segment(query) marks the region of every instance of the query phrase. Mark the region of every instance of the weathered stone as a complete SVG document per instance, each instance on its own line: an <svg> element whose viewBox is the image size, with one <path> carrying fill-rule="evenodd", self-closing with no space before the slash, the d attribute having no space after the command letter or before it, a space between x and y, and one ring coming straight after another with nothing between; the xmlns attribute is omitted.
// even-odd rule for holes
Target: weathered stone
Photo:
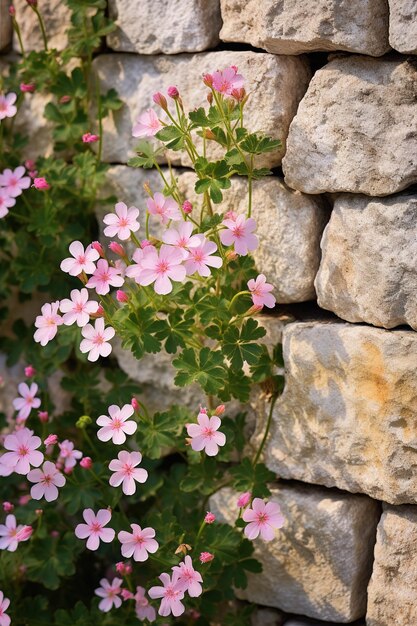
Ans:
<svg viewBox="0 0 417 626"><path fill-rule="evenodd" d="M273 609L257 607L251 617L251 626L283 626L284 622L284 617L282 613Z"/></svg>
<svg viewBox="0 0 417 626"><path fill-rule="evenodd" d="M368 589L368 607L366 619L367 626L410 626L417 623L417 580L416 576L417 564L417 507L410 506L392 507L386 505L377 530L377 541L375 547L375 558L371 580Z"/></svg>
<svg viewBox="0 0 417 626"><path fill-rule="evenodd" d="M221 22L219 0L160 0L156 2L152 0L109 0L110 17L115 20L118 27L116 31L110 34L107 38L108 45L115 50L143 54L174 54L182 52L197 52L218 45Z"/></svg>
<svg viewBox="0 0 417 626"><path fill-rule="evenodd" d="M417 5L415 0L388 0L390 17L389 22L389 42L393 48L400 52L410 54L417 54Z"/></svg>
<svg viewBox="0 0 417 626"><path fill-rule="evenodd" d="M336 3L328 0L247 0L221 0L223 25L220 35L222 40L227 41L246 42L276 54L299 54L304 52L341 50L377 56L382 55L390 49L388 41L388 8L386 0L340 0Z"/></svg>
<svg viewBox="0 0 417 626"><path fill-rule="evenodd" d="M0 51L10 46L12 39L12 31L13 33L11 17L8 14L8 8L10 4L9 0L0 0L0 14L1 18L0 23Z"/></svg>
<svg viewBox="0 0 417 626"><path fill-rule="evenodd" d="M296 112L298 104L307 87L310 73L305 60L297 57L284 57L244 51L225 51L191 55L138 57L128 54L110 54L97 57L93 65L100 80L103 92L114 87L126 105L104 121L104 161L124 163L132 154L137 141L131 134L133 123L141 113L153 105L152 96L156 91L165 91L169 85L177 85L187 111L206 104L206 90L202 82L202 73L237 64L241 73L245 76L248 90L251 96L245 108L248 130L261 130L285 143L289 125ZM271 166L278 165L284 152L284 147L266 154L261 163L267 163ZM173 151L171 162L189 165L188 157Z"/></svg>
<svg viewBox="0 0 417 626"><path fill-rule="evenodd" d="M71 26L70 22L71 12L66 3L61 0L38 0L38 7L43 19L48 42L48 47L62 50L68 45L68 38L65 31ZM14 0L13 3L16 9L16 18L20 27L23 44L25 51L38 50L44 50L44 44L38 17L25 0ZM14 49L20 53L19 43L16 37L14 39Z"/></svg>
<svg viewBox="0 0 417 626"><path fill-rule="evenodd" d="M334 312L343 319L352 322L365 322L378 326L390 328L403 324L408 324L417 330L417 195L402 195L381 199L362 196L342 195L337 198L322 240L322 259L315 283L319 306Z"/></svg>
<svg viewBox="0 0 417 626"><path fill-rule="evenodd" d="M324 622L320 621L299 618L295 619L291 619L285 622L283 626L342 626L340 622L339 623L329 622ZM355 622L355 626L365 626L365 622Z"/></svg>
<svg viewBox="0 0 417 626"><path fill-rule="evenodd" d="M272 500L279 503L286 521L284 527L278 531L274 540L266 543L259 539L255 540L255 555L263 564L263 573L248 576L248 587L243 591L239 591L239 595L252 602L266 605L324 620L330 620L345 623L364 616L366 607L366 585L371 573L373 548L379 513L379 504L366 497L336 492L310 486L277 486L272 489ZM210 499L210 509L220 519L233 524L237 516L236 495L231 489L223 489Z"/></svg>
<svg viewBox="0 0 417 626"><path fill-rule="evenodd" d="M415 382L415 367L417 360L417 334L412 331L392 331L332 322L301 322L287 325L283 334L283 347L286 370L286 387L275 407L270 439L265 454L267 465L280 476L368 494L372 497L396 504L417 502L417 478L416 473L417 437L414 424L417 407L417 388Z"/></svg>
<svg viewBox="0 0 417 626"><path fill-rule="evenodd" d="M377 60L359 56L335 58L316 73L291 125L287 143L287 150L283 163L286 183L291 187L309 193L335 192L344 191L377 196L383 196L398 192L417 181L417 133L413 130L417 124L417 109L415 102L417 87L417 68L407 60Z"/></svg>

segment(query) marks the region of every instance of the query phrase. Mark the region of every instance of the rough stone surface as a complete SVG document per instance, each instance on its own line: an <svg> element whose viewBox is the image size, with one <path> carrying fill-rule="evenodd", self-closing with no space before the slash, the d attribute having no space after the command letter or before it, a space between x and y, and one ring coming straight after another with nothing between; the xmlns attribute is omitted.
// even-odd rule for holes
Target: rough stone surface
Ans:
<svg viewBox="0 0 417 626"><path fill-rule="evenodd" d="M182 52L197 52L218 45L221 22L219 0L157 0L109 0L110 15L116 22L118 29L107 37L108 46L117 51L134 52L141 54L174 54Z"/></svg>
<svg viewBox="0 0 417 626"><path fill-rule="evenodd" d="M320 307L333 311L343 319L352 322L365 322L378 326L390 328L403 324L408 324L417 330L417 195L403 195L374 200L364 196L341 195L336 200L330 221L325 230L321 245L322 249L322 259L315 283Z"/></svg>
<svg viewBox="0 0 417 626"><path fill-rule="evenodd" d="M69 28L71 12L66 3L61 0L38 0L38 7L43 19L48 40L48 47L62 50L67 46L68 40L65 31ZM36 50L43 50L44 46L40 27L38 19L35 13L27 3L26 0L15 0L13 3L16 9L16 14L21 32L23 44L25 51ZM14 36L14 49L20 53L19 41Z"/></svg>
<svg viewBox="0 0 417 626"><path fill-rule="evenodd" d="M415 383L415 368L417 360L417 334L413 331L392 331L334 322L302 322L286 325L283 335L283 347L286 370L286 387L275 407L270 437L265 454L267 465L280 476L367 494L374 498L397 504L417 502L417 439L415 427L415 417L417 410L417 387Z"/></svg>
<svg viewBox="0 0 417 626"><path fill-rule="evenodd" d="M221 0L223 27L220 34L222 40L227 41L246 42L276 54L299 54L305 52L342 50L376 56L382 55L390 49L388 41L388 6L386 0L340 0L334 3L327 0L251 0L244 2L240 0Z"/></svg>
<svg viewBox="0 0 417 626"><path fill-rule="evenodd" d="M402 53L417 54L417 3L413 0L388 0L390 16L389 25L389 42L393 48Z"/></svg>
<svg viewBox="0 0 417 626"><path fill-rule="evenodd" d="M1 18L0 23L0 51L1 51L10 46L12 39L12 22L8 14L8 8L10 4L9 0L0 0L0 14Z"/></svg>
<svg viewBox="0 0 417 626"><path fill-rule="evenodd" d="M248 130L261 130L285 143L289 125L296 112L298 104L306 90L310 75L307 63L303 58L274 56L266 53L257 53L246 51L224 51L192 55L138 57L127 54L110 54L97 57L93 65L100 79L103 92L112 87L116 89L126 106L104 121L104 148L103 157L105 161L123 163L134 154L133 149L137 142L131 135L133 123L141 113L153 105L152 94L158 91L165 91L169 85L178 85L187 111L207 104L206 98L207 90L200 79L203 73L236 64L246 79L246 83L251 96L245 109ZM280 164L285 149L269 152L261 162L273 166ZM187 159L178 153L172 153L172 162L177 164L180 157L183 165L189 165Z"/></svg>
<svg viewBox="0 0 417 626"><path fill-rule="evenodd" d="M416 576L417 564L417 507L409 506L394 507L386 506L377 529L377 541L375 547L375 558L372 576L368 589L368 607L366 621L367 626L410 626L417 623L417 580Z"/></svg>
<svg viewBox="0 0 417 626"><path fill-rule="evenodd" d="M284 617L282 613L272 609L258 607L255 611L251 618L251 626L283 626L284 622Z"/></svg>
<svg viewBox="0 0 417 626"><path fill-rule="evenodd" d="M415 129L417 122L417 109L415 102L417 87L417 69L410 61L394 59L377 60L359 56L335 58L316 73L291 125L287 143L287 150L283 163L286 183L291 187L311 194L343 191L378 196L388 195L400 191L417 181L417 133Z"/></svg>
<svg viewBox="0 0 417 626"><path fill-rule="evenodd" d="M263 573L248 576L249 583L247 589L238 593L250 601L319 619L346 623L361 617L365 614L366 602L366 586L371 572L373 548L379 513L379 504L364 496L347 494L309 486L279 486L272 489L272 500L280 504L286 522L273 541L266 543L259 539L255 540L255 555L263 564ZM210 510L221 519L233 523L237 516L236 495L231 489L223 489L210 499Z"/></svg>

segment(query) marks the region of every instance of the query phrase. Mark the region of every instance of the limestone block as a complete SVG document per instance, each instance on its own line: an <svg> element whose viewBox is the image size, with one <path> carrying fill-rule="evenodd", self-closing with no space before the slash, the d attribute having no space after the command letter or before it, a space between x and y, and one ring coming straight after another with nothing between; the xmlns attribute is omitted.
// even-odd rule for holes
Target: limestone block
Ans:
<svg viewBox="0 0 417 626"><path fill-rule="evenodd" d="M388 0L390 17L389 22L389 42L394 49L400 52L408 54L417 54L417 5L415 0Z"/></svg>
<svg viewBox="0 0 417 626"><path fill-rule="evenodd" d="M287 143L287 150L283 163L286 183L291 187L309 193L336 192L343 191L378 196L388 195L400 191L417 181L417 133L413 130L417 123L417 109L415 102L417 83L417 69L411 62L394 58L379 60L358 56L352 56L334 59L316 73L291 125Z"/></svg>
<svg viewBox="0 0 417 626"><path fill-rule="evenodd" d="M104 121L104 146L103 157L106 162L123 163L134 154L133 148L138 141L131 135L133 123L141 113L153 106L152 95L158 91L166 92L168 86L177 85L187 110L206 105L207 90L202 83L202 74L236 64L244 76L251 96L245 110L248 130L261 130L285 143L289 125L296 112L298 104L306 90L310 74L306 61L302 58L277 56L247 51L223 51L189 55L139 57L129 54L108 54L97 57L93 65L101 83L102 90L116 89L125 106ZM284 152L283 148L268 153L260 163L274 166L279 164ZM178 164L180 157L182 165L190 165L185 156L172 152L172 162ZM165 114L159 109L162 120ZM210 156L216 156L215 149Z"/></svg>
<svg viewBox="0 0 417 626"><path fill-rule="evenodd" d="M9 0L0 0L0 13L1 17L0 24L0 51L6 49L11 44L13 31L12 26L12 22L8 14L8 8L10 4Z"/></svg>
<svg viewBox="0 0 417 626"><path fill-rule="evenodd" d="M276 54L299 54L304 52L341 50L376 56L382 55L390 49L388 41L388 8L386 0L340 0L336 3L328 0L247 0L221 0L223 25L220 35L222 40L248 43Z"/></svg>
<svg viewBox="0 0 417 626"><path fill-rule="evenodd" d="M379 199L363 196L341 195L336 199L330 221L325 230L321 245L322 249L322 260L315 282L319 305L323 308L330 310L343 319L352 322L364 322L387 328L408 324L417 330L417 195L402 194L388 198Z"/></svg>
<svg viewBox="0 0 417 626"><path fill-rule="evenodd" d="M263 542L260 538L254 541L255 555L263 564L263 573L248 576L249 586L243 591L239 591L239 596L250 601L323 620L347 623L363 616L366 608L366 587L371 571L376 528L379 516L379 504L364 496L346 494L306 485L300 486L277 486L272 489L272 500L279 503L286 521L284 527L278 531L274 540L270 542ZM210 499L210 509L220 519L233 524L237 516L236 493L229 489L223 489Z"/></svg>
<svg viewBox="0 0 417 626"><path fill-rule="evenodd" d="M218 45L221 22L219 0L160 0L156 2L152 0L110 0L109 5L110 15L116 22L118 29L107 37L108 46L116 51L135 52L141 54L174 54L182 52L197 52Z"/></svg>
<svg viewBox="0 0 417 626"><path fill-rule="evenodd" d="M282 613L272 609L257 607L251 617L251 626L283 626L284 622L284 617Z"/></svg>
<svg viewBox="0 0 417 626"><path fill-rule="evenodd" d="M71 25L70 19L71 12L66 3L61 0L38 0L38 7L43 19L48 42L48 47L62 50L67 46L68 42L66 31ZM25 51L38 50L44 50L43 40L38 19L35 13L27 3L26 0L14 0L13 3L16 9L16 16L21 32L23 44ZM14 49L20 53L19 41L14 36Z"/></svg>
<svg viewBox="0 0 417 626"><path fill-rule="evenodd" d="M417 360L417 335L412 331L402 330L392 331L334 322L302 322L286 325L283 334L283 348L286 371L286 387L275 407L270 437L265 454L268 466L280 476L347 490L353 492L363 492L374 498L397 504L417 502L417 482L416 467L417 439L415 420L417 409L417 387L415 383L415 367Z"/></svg>
<svg viewBox="0 0 417 626"><path fill-rule="evenodd" d="M372 575L368 589L368 607L366 619L367 626L409 626L417 623L417 581L416 577L417 563L417 508L412 506L391 507L385 506L377 531L377 541L375 547L375 558Z"/></svg>

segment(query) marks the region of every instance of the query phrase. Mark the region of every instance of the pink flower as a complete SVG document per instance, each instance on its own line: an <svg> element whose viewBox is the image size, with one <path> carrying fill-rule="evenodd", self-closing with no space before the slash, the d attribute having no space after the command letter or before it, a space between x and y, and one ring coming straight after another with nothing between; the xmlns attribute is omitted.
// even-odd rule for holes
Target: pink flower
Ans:
<svg viewBox="0 0 417 626"><path fill-rule="evenodd" d="M121 409L116 405L112 405L108 407L110 417L106 415L101 415L96 422L101 427L97 434L99 440L106 442L112 439L113 443L117 445L123 444L126 440L126 434L131 435L137 430L137 422L127 419L133 415L134 410L131 404L125 404Z"/></svg>
<svg viewBox="0 0 417 626"><path fill-rule="evenodd" d="M114 577L111 583L106 579L104 578L100 580L100 587L95 590L95 594L103 599L99 603L98 608L104 612L109 612L113 607L118 608L122 605L122 600L120 596L121 592L122 579Z"/></svg>
<svg viewBox="0 0 417 626"><path fill-rule="evenodd" d="M9 212L9 208L15 205L17 203L16 202L15 198L10 197L6 190L5 189L0 187L0 218L2 218L6 216Z"/></svg>
<svg viewBox="0 0 417 626"><path fill-rule="evenodd" d="M123 202L118 202L115 206L115 212L106 214L103 219L104 224L108 224L104 231L104 235L108 237L113 237L117 236L122 241L129 239L131 232L139 231L140 225L137 219L139 215L139 210L135 207L129 207Z"/></svg>
<svg viewBox="0 0 417 626"><path fill-rule="evenodd" d="M79 327L84 327L89 322L91 313L96 313L98 308L98 303L95 301L88 301L89 295L87 288L82 288L81 290L75 289L70 292L70 299L65 299L60 302L60 309L62 313L64 313L62 320L65 325L72 325L75 321Z"/></svg>
<svg viewBox="0 0 417 626"><path fill-rule="evenodd" d="M100 137L98 135L88 132L82 135L82 141L85 143L94 143L98 141L99 141Z"/></svg>
<svg viewBox="0 0 417 626"><path fill-rule="evenodd" d="M159 216L163 225L165 224L170 220L178 221L183 219L177 203L172 197L165 197L161 192L156 192L153 197L147 199L147 205L149 214Z"/></svg>
<svg viewBox="0 0 417 626"><path fill-rule="evenodd" d="M87 357L89 361L97 361L100 356L107 357L111 352L112 348L109 342L115 335L115 330L109 326L105 329L105 323L103 318L100 318L95 321L95 325L88 324L82 328L81 334L85 338L81 341L80 348L81 353L89 353Z"/></svg>
<svg viewBox="0 0 417 626"><path fill-rule="evenodd" d="M44 177L35 177L32 186L36 188L38 190L46 190L50 189L50 185Z"/></svg>
<svg viewBox="0 0 417 626"><path fill-rule="evenodd" d="M216 520L216 516L212 513L211 512L207 512L205 518L204 517L204 522L207 524L211 524Z"/></svg>
<svg viewBox="0 0 417 626"><path fill-rule="evenodd" d="M217 244L208 240L202 234L196 235L201 240L197 247L194 246L189 249L189 256L185 263L186 271L188 275L194 274L196 272L203 277L208 277L211 273L209 267L219 268L222 264L222 259L217 256L212 256L217 249Z"/></svg>
<svg viewBox="0 0 417 626"><path fill-rule="evenodd" d="M121 597L126 601L132 599L134 599L134 594L129 590L125 588L122 588L121 593ZM117 566L116 569L117 571Z"/></svg>
<svg viewBox="0 0 417 626"><path fill-rule="evenodd" d="M123 493L130 496L136 492L136 485L135 481L142 483L146 482L149 473L144 469L141 468L135 469L137 465L139 465L142 459L142 456L140 452L134 451L130 453L126 451L121 451L118 455L118 459L113 459L109 464L109 468L114 474L110 477L109 482L111 486L116 487L122 484Z"/></svg>
<svg viewBox="0 0 417 626"><path fill-rule="evenodd" d="M11 552L16 551L19 541L24 541L28 539L30 535L24 538L20 533L25 527L22 525L17 526L15 515L10 514L6 516L5 524L0 525L0 550L6 549Z"/></svg>
<svg viewBox="0 0 417 626"><path fill-rule="evenodd" d="M53 434L50 434L44 441L44 445L46 446L55 445L57 442L58 444L58 439L57 435Z"/></svg>
<svg viewBox="0 0 417 626"><path fill-rule="evenodd" d="M159 546L158 542L154 539L155 535L155 530L149 527L142 529L138 524L131 524L130 526L133 532L121 531L118 534L118 539L122 545L121 552L126 559L132 557L136 561L142 562L148 559L148 553L154 554L158 550Z"/></svg>
<svg viewBox="0 0 417 626"><path fill-rule="evenodd" d="M167 90L168 96L174 99L175 99L179 97L179 92L176 86L169 86Z"/></svg>
<svg viewBox="0 0 417 626"><path fill-rule="evenodd" d="M100 540L106 543L110 543L115 538L115 531L110 528L103 528L111 521L111 512L107 509L100 509L96 515L92 509L88 508L83 511L83 517L86 523L84 524L78 524L75 529L75 534L78 539L87 539L86 547L91 550L97 550L100 544Z"/></svg>
<svg viewBox="0 0 417 626"><path fill-rule="evenodd" d="M37 408L41 405L41 400L35 396L38 391L38 385L35 383L31 383L30 389L26 383L20 383L18 386L18 390L21 397L19 397L13 400L13 406L18 412L17 418L20 420L26 420L31 412L32 408Z"/></svg>
<svg viewBox="0 0 417 626"><path fill-rule="evenodd" d="M193 205L189 201L185 201L182 206L182 209L185 214L191 214L191 213L193 209Z"/></svg>
<svg viewBox="0 0 417 626"><path fill-rule="evenodd" d="M10 618L5 612L8 608L10 604L10 600L8 598L4 597L4 595L2 591L0 591L0 626L10 626L11 622Z"/></svg>
<svg viewBox="0 0 417 626"><path fill-rule="evenodd" d="M5 450L11 450L2 455L1 460L2 464L13 469L15 473L27 475L30 470L30 466L39 467L45 457L38 449L42 443L39 437L33 435L33 431L24 427L6 436L4 443Z"/></svg>
<svg viewBox="0 0 417 626"><path fill-rule="evenodd" d="M243 87L244 81L243 76L237 73L237 67L232 66L222 71L217 71L212 74L212 87L220 93L224 94L231 95L233 90Z"/></svg>
<svg viewBox="0 0 417 626"><path fill-rule="evenodd" d="M22 83L24 82L20 83L20 91L23 93L32 93L35 91L36 87L35 83Z"/></svg>
<svg viewBox="0 0 417 626"><path fill-rule="evenodd" d="M166 617L172 613L176 617L184 613L185 608L181 601L184 597L183 585L179 581L179 574L173 571L172 578L166 573L162 573L159 577L164 586L154 586L149 591L149 596L153 599L162 598L161 604L158 612L161 616Z"/></svg>
<svg viewBox="0 0 417 626"><path fill-rule="evenodd" d="M182 264L183 258L183 254L181 250L162 244L159 252L154 248L149 247L145 249L141 263L142 270L136 281L141 285L146 286L154 282L154 289L157 294L164 295L170 293L173 287L171 281L182 282L186 276L186 272L185 268Z"/></svg>
<svg viewBox="0 0 417 626"><path fill-rule="evenodd" d="M202 552L199 558L201 563L206 563L211 561L214 559L214 555L208 552Z"/></svg>
<svg viewBox="0 0 417 626"><path fill-rule="evenodd" d="M154 608L150 605L148 600L145 596L145 588L138 586L136 588L136 593L134 597L136 604L135 606L136 616L141 620L147 619L150 623L156 620L156 612Z"/></svg>
<svg viewBox="0 0 417 626"><path fill-rule="evenodd" d="M205 449L206 454L209 456L213 456L217 455L220 446L224 446L226 442L226 438L224 434L218 431L218 429L221 425L221 419L217 416L210 417L205 413L200 412L197 419L198 424L187 424L186 426L188 434L192 438L191 443L192 450L199 451Z"/></svg>
<svg viewBox="0 0 417 626"><path fill-rule="evenodd" d="M200 239L199 235L192 235L193 227L193 223L184 221L178 224L178 228L170 228L165 231L162 236L163 243L169 244L180 249L183 253L184 260L189 257L187 247L196 247L200 245Z"/></svg>
<svg viewBox="0 0 417 626"><path fill-rule="evenodd" d="M247 506L251 499L252 495L250 492L243 492L239 497L237 501L237 505L239 508L243 508Z"/></svg>
<svg viewBox="0 0 417 626"><path fill-rule="evenodd" d="M262 540L269 541L274 539L275 534L274 529L278 529L282 527L285 521L280 511L279 504L272 502L265 502L260 498L254 498L252 504L252 508L247 508L243 513L242 517L245 522L249 522L245 528L244 533L248 539L254 540L260 533Z"/></svg>
<svg viewBox="0 0 417 626"><path fill-rule="evenodd" d="M30 177L24 176L26 170L23 166L19 166L13 171L10 169L5 169L1 175L0 173L0 187L3 187L8 195L13 198L20 196L23 190L29 188L31 180Z"/></svg>
<svg viewBox="0 0 417 626"><path fill-rule="evenodd" d="M106 259L100 259L97 263L97 267L89 280L86 284L87 287L96 289L97 294L104 295L110 292L110 286L119 287L123 285L124 281L123 277L120 275L120 271L114 267L110 267Z"/></svg>
<svg viewBox="0 0 417 626"><path fill-rule="evenodd" d="M140 115L133 127L132 132L132 137L152 137L162 128L162 124L159 120L157 115L153 109L148 109Z"/></svg>
<svg viewBox="0 0 417 626"><path fill-rule="evenodd" d="M42 469L36 469L32 470L28 473L27 478L31 483L38 483L32 487L30 492L33 499L38 500L45 496L46 501L50 502L58 498L58 487L64 487L66 480L62 473L56 468L55 464L49 461L44 462Z"/></svg>
<svg viewBox="0 0 417 626"><path fill-rule="evenodd" d="M143 269L142 263L144 259L147 255L153 255L153 256L158 254L157 249L153 245L149 245L142 248L137 248L133 254L132 259L135 262L126 268L126 275L131 278L134 278L137 283Z"/></svg>
<svg viewBox="0 0 417 626"><path fill-rule="evenodd" d="M274 296L270 293L273 289L273 285L266 283L266 279L265 275L261 274L255 279L250 279L247 284L250 291L252 295L252 300L255 306L261 307L266 306L269 308L273 308L275 306L276 300Z"/></svg>
<svg viewBox="0 0 417 626"><path fill-rule="evenodd" d="M191 598L200 596L203 590L201 584L203 580L200 573L198 571L194 570L191 557L188 554L179 565L172 568L173 572L179 573L179 583L183 586L183 590L188 592Z"/></svg>
<svg viewBox="0 0 417 626"><path fill-rule="evenodd" d="M31 365L29 365L24 368L24 370L25 376L29 378L35 376L36 372L36 369Z"/></svg>
<svg viewBox="0 0 417 626"><path fill-rule="evenodd" d="M34 324L37 329L34 334L34 340L44 346L56 336L58 330L58 326L62 325L63 321L62 317L58 313L59 301L51 303L47 303L42 306L41 311L42 315L36 317L35 324Z"/></svg>
<svg viewBox="0 0 417 626"><path fill-rule="evenodd" d="M99 258L99 254L90 244L84 251L84 246L78 241L73 241L69 247L69 251L72 256L67 258L62 261L60 266L61 270L68 273L73 276L77 276L83 272L87 274L92 274L96 268L94 262Z"/></svg>
<svg viewBox="0 0 417 626"><path fill-rule="evenodd" d="M15 93L11 92L6 95L0 95L0 120L1 120L7 117L12 117L16 114L17 110L16 106L14 104L17 97Z"/></svg>
<svg viewBox="0 0 417 626"><path fill-rule="evenodd" d="M220 232L220 240L224 246L230 246L234 244L234 248L237 254L242 255L247 255L249 251L253 251L257 248L259 243L258 238L251 233L256 229L256 221L252 218L246 219L244 215L239 215L235 220L231 219L225 219L222 223L227 229Z"/></svg>
<svg viewBox="0 0 417 626"><path fill-rule="evenodd" d="M84 469L91 469L93 465L93 461L92 461L91 457L85 456L87 457L83 457L80 462L80 466Z"/></svg>
<svg viewBox="0 0 417 626"><path fill-rule="evenodd" d="M74 449L74 443L69 440L65 440L59 443L60 452L59 459L60 463L63 459L64 463L65 469L70 469L76 466L77 459L82 458L82 452L78 450Z"/></svg>

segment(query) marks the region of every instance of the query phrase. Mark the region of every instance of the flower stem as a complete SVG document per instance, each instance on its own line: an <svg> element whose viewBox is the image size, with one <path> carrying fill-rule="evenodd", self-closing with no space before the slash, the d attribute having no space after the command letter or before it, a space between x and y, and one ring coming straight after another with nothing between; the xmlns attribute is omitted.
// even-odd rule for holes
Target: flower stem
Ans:
<svg viewBox="0 0 417 626"><path fill-rule="evenodd" d="M271 401L271 403L264 435L258 450L256 454L253 463L253 467L257 464L261 456L264 447L268 437L272 421L273 408L277 400L278 396L274 396Z"/></svg>

